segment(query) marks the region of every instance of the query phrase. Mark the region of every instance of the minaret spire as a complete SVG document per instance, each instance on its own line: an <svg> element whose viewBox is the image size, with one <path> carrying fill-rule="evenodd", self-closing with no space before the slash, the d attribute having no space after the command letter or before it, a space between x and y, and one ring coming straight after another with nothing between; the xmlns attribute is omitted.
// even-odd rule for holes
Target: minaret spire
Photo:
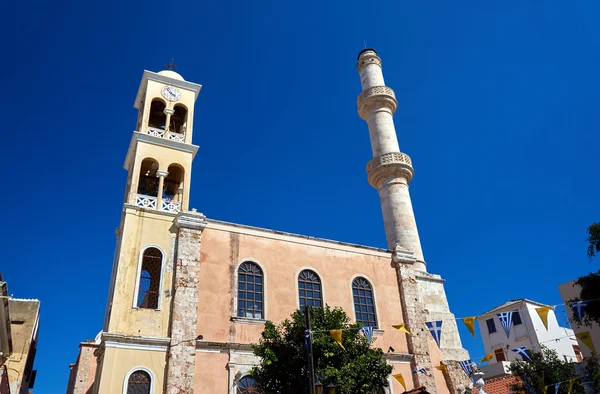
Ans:
<svg viewBox="0 0 600 394"><path fill-rule="evenodd" d="M420 271L426 271L425 263L411 201L409 192L408 185L414 173L410 157L400 151L394 124L393 117L398 105L394 91L385 85L381 64L381 60L375 50L370 48L366 48L359 53L357 66L360 76L363 90L357 98L358 112L361 118L367 122L369 131L373 157L367 165L368 181L379 193L385 227L388 249L393 250L398 246L414 253L417 261L413 268Z"/></svg>

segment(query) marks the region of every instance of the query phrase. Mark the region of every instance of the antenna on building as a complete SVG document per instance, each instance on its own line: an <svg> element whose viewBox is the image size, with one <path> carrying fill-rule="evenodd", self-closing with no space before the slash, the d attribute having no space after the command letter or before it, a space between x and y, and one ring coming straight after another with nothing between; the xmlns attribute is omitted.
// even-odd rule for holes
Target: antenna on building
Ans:
<svg viewBox="0 0 600 394"><path fill-rule="evenodd" d="M364 48L365 49L367 49L366 42L366 40L363 40Z"/></svg>

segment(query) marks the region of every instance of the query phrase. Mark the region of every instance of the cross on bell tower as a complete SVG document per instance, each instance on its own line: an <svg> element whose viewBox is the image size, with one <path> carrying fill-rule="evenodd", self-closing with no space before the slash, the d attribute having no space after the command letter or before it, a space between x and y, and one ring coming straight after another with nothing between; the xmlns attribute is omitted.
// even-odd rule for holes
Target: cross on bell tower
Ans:
<svg viewBox="0 0 600 394"><path fill-rule="evenodd" d="M172 58L171 62L164 65L170 70L173 71L177 70L177 66L175 66L174 62L174 58Z"/></svg>

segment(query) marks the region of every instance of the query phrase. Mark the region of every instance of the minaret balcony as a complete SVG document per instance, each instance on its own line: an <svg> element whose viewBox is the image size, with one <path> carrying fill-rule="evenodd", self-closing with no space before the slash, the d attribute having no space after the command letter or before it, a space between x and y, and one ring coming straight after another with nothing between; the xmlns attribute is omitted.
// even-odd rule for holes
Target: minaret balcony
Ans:
<svg viewBox="0 0 600 394"><path fill-rule="evenodd" d="M148 127L145 134L156 137L170 140L183 143L185 142L185 133L178 133L171 131L166 132L166 130L154 127Z"/></svg>

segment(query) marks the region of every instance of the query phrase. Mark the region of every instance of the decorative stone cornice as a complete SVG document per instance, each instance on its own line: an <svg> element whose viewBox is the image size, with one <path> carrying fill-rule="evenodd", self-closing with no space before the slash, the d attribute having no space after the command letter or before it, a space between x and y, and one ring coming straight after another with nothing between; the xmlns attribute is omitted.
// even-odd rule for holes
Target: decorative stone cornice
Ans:
<svg viewBox="0 0 600 394"><path fill-rule="evenodd" d="M156 174L160 177L167 177L168 175L168 171L157 170Z"/></svg>
<svg viewBox="0 0 600 394"><path fill-rule="evenodd" d="M386 86L375 86L361 92L357 98L358 113L362 119L367 120L374 109L386 108L393 114L396 112L398 105L394 91L390 88Z"/></svg>
<svg viewBox="0 0 600 394"><path fill-rule="evenodd" d="M408 182L411 180L414 174L414 170L412 166L412 162L409 156L401 152L391 152L372 158L366 166L369 184L375 188L378 188L379 181L388 176L401 177Z"/></svg>
<svg viewBox="0 0 600 394"><path fill-rule="evenodd" d="M197 212L180 212L176 218L175 223L178 228L185 228L194 229L202 231L206 227L208 223L204 214Z"/></svg>
<svg viewBox="0 0 600 394"><path fill-rule="evenodd" d="M393 251L392 258L393 262L397 264L397 265L402 264L413 264L417 261L414 256L414 252L408 250L401 247L400 244L396 244L396 246Z"/></svg>
<svg viewBox="0 0 600 394"><path fill-rule="evenodd" d="M367 49L362 51L359 55L357 64L357 68L359 72L366 67L371 64L375 64L381 67L381 60L375 51L371 49Z"/></svg>

